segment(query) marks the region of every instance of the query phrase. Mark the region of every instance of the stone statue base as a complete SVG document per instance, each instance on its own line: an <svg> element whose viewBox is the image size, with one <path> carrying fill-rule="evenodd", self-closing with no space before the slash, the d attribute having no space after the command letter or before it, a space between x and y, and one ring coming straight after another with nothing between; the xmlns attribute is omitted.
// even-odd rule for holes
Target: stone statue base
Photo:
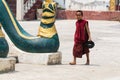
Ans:
<svg viewBox="0 0 120 80"><path fill-rule="evenodd" d="M11 57L7 57L9 58L0 58L0 74L3 73L12 72L10 71L15 71L15 67L16 59Z"/></svg>
<svg viewBox="0 0 120 80"><path fill-rule="evenodd" d="M61 52L58 52L54 53L23 53L19 55L18 54L18 59L20 63L24 63L35 64L46 65L50 65L61 64L62 57L62 53Z"/></svg>

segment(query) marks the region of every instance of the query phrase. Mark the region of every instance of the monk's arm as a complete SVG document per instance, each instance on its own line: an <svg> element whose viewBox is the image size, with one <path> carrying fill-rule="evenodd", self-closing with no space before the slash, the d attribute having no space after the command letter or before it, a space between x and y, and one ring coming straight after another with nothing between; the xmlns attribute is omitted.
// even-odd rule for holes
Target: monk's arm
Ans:
<svg viewBox="0 0 120 80"><path fill-rule="evenodd" d="M86 23L85 26L86 29L88 34L88 41L89 41L93 40L91 39L91 35L88 23Z"/></svg>

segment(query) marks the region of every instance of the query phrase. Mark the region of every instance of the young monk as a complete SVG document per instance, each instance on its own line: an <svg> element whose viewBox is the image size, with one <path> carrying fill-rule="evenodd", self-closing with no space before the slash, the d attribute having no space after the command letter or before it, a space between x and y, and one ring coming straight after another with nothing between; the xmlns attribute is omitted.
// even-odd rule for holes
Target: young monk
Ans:
<svg viewBox="0 0 120 80"><path fill-rule="evenodd" d="M88 21L84 20L83 17L83 12L81 10L77 10L79 11L76 11L76 15L77 19L76 24L76 30L74 36L74 40L73 55L73 61L68 64L73 65L77 64L76 63L76 58L82 58L82 55L86 54L87 61L86 59L86 65L89 65L90 64L89 55L89 48L85 46L84 45L86 41L91 41L91 37L89 28L88 23Z"/></svg>

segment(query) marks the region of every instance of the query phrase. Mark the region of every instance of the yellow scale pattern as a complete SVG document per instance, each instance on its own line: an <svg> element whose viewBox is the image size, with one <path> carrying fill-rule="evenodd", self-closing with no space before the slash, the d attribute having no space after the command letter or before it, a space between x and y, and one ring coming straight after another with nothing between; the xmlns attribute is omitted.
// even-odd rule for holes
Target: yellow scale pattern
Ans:
<svg viewBox="0 0 120 80"><path fill-rule="evenodd" d="M0 23L0 37L5 37L5 36L2 31L1 27L2 25Z"/></svg>

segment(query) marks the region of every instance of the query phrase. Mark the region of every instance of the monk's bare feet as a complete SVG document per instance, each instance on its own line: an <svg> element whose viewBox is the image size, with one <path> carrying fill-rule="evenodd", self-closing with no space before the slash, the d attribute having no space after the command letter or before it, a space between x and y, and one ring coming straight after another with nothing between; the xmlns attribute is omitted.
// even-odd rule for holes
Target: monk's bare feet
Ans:
<svg viewBox="0 0 120 80"><path fill-rule="evenodd" d="M76 65L76 62L71 62L68 64L72 65Z"/></svg>
<svg viewBox="0 0 120 80"><path fill-rule="evenodd" d="M85 65L90 65L90 64L89 60L88 63L87 61Z"/></svg>

